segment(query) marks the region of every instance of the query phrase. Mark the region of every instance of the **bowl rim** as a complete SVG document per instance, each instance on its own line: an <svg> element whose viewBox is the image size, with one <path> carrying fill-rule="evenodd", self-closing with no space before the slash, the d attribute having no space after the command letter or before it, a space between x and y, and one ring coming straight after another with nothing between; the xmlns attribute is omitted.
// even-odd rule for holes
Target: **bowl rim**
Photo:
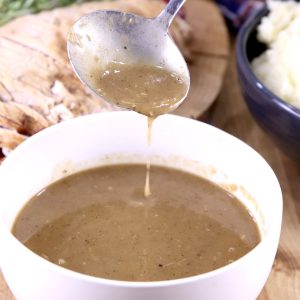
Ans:
<svg viewBox="0 0 300 300"><path fill-rule="evenodd" d="M253 152L276 181L276 188L279 192L276 198L278 208L278 212L280 216L279 228L261 237L261 241L253 248L240 258L231 263L217 269L207 272L192 276L174 279L157 281L133 281L117 280L93 276L74 271L55 264L45 259L28 248L15 237L10 230L3 223L0 218L0 229L10 241L14 243L26 256L30 256L30 260L44 268L64 276L85 282L109 286L133 288L146 288L169 287L194 283L198 281L207 280L228 272L233 269L243 261L251 259L257 253L261 252L268 243L270 239L274 239L278 234L277 230L279 229L279 237L281 232L283 203L282 192L279 181L274 171L264 157L253 148L240 139L216 127L206 123L177 115L167 114L164 118L173 119L179 119L184 122L200 123L196 125L212 129L220 134L224 135L234 141L241 144L249 151ZM127 115L136 113L128 111L119 111L117 112L106 112L74 118L65 122L54 125L36 134L16 148L8 159L3 162L2 166L6 166L6 162L10 161L14 157L14 153L20 152L29 144L41 138L46 135L54 135L59 128L69 126L75 123L88 122L98 118L101 115L109 118L113 115ZM277 244L276 252L278 248L278 242Z"/></svg>
<svg viewBox="0 0 300 300"><path fill-rule="evenodd" d="M247 46L249 36L255 29L259 24L262 18L267 15L269 11L268 7L265 5L253 13L249 18L242 26L237 35L235 50L236 50L236 57L237 65L240 69L246 78L249 83L259 89L260 91L268 96L266 99L269 103L274 103L281 108L286 111L299 118L300 116L300 108L297 107L280 98L280 97L276 95L264 85L264 83L259 80L252 70L251 65L246 53L246 44Z"/></svg>

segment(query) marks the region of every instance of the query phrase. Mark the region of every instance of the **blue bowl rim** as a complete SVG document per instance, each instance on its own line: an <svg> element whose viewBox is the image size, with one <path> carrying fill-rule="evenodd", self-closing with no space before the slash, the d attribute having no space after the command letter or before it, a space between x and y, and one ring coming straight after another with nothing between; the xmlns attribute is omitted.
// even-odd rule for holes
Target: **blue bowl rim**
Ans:
<svg viewBox="0 0 300 300"><path fill-rule="evenodd" d="M252 33L255 28L259 23L262 17L268 14L269 9L265 6L253 13L249 18L243 25L239 31L237 37L236 44L237 62L238 66L242 71L250 84L255 86L265 94L268 96L268 101L275 104L284 110L292 114L299 119L300 116L300 109L289 103L283 100L277 96L264 85L256 76L253 71L249 60L246 53L246 47L250 33Z"/></svg>

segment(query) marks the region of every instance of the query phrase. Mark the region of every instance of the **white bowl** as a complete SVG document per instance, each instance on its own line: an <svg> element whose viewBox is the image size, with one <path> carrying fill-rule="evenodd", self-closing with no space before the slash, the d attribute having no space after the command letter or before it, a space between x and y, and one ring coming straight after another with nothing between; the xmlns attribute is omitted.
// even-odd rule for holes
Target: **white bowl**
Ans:
<svg viewBox="0 0 300 300"><path fill-rule="evenodd" d="M28 139L11 154L0 167L0 239L1 249L0 264L8 284L17 299L24 300L142 300L191 300L208 299L252 300L257 297L263 287L270 272L279 241L282 213L282 197L280 187L274 173L261 156L244 143L224 132L206 124L177 116L167 115L158 118L154 123L151 150L147 146L147 121L145 117L132 112L114 112L88 116L61 123L45 130ZM77 273L53 264L33 253L18 241L11 233L12 224L24 204L39 190L62 177L80 170L101 165L122 162L145 162L150 155L153 162L182 169L205 177L220 184L238 196L253 214L257 221L262 235L262 240L252 251L233 263L211 272L183 279L155 282L130 282L101 279Z"/></svg>

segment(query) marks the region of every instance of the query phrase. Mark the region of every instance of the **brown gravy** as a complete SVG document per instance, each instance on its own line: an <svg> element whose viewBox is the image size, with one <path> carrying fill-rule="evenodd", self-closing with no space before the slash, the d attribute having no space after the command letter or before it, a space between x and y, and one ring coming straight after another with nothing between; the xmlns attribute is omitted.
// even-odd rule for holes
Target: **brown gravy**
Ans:
<svg viewBox="0 0 300 300"><path fill-rule="evenodd" d="M31 199L18 216L13 227L13 234L30 249L48 260L69 269L98 277L130 281L149 281L166 280L191 276L210 271L228 264L244 255L259 243L260 239L258 228L247 210L236 198L219 187L197 176L173 169L152 165L151 174L151 196L145 200L143 193L144 165L114 165L88 170L65 178L49 186Z"/></svg>
<svg viewBox="0 0 300 300"><path fill-rule="evenodd" d="M147 116L153 117L167 113L175 109L178 105L180 101L185 95L187 91L187 85L180 75L174 73L162 67L143 64L128 64L117 62L111 62L102 70L97 69L93 71L90 76L94 87L107 99L122 107L136 111Z"/></svg>

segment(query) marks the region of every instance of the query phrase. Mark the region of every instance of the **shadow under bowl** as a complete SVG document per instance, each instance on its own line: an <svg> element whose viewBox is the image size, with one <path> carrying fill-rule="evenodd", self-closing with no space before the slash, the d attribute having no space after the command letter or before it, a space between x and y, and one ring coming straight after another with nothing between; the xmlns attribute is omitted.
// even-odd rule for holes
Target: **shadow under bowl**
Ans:
<svg viewBox="0 0 300 300"><path fill-rule="evenodd" d="M256 37L257 33L257 28L262 18L268 14L268 9L264 7L253 15L242 27L238 34L236 45L237 67L241 89L246 103L250 112L259 125L271 138L278 148L290 158L300 163L300 110L284 101L275 95L258 80L252 70L251 63L252 60L266 50L266 46L258 41Z"/></svg>

